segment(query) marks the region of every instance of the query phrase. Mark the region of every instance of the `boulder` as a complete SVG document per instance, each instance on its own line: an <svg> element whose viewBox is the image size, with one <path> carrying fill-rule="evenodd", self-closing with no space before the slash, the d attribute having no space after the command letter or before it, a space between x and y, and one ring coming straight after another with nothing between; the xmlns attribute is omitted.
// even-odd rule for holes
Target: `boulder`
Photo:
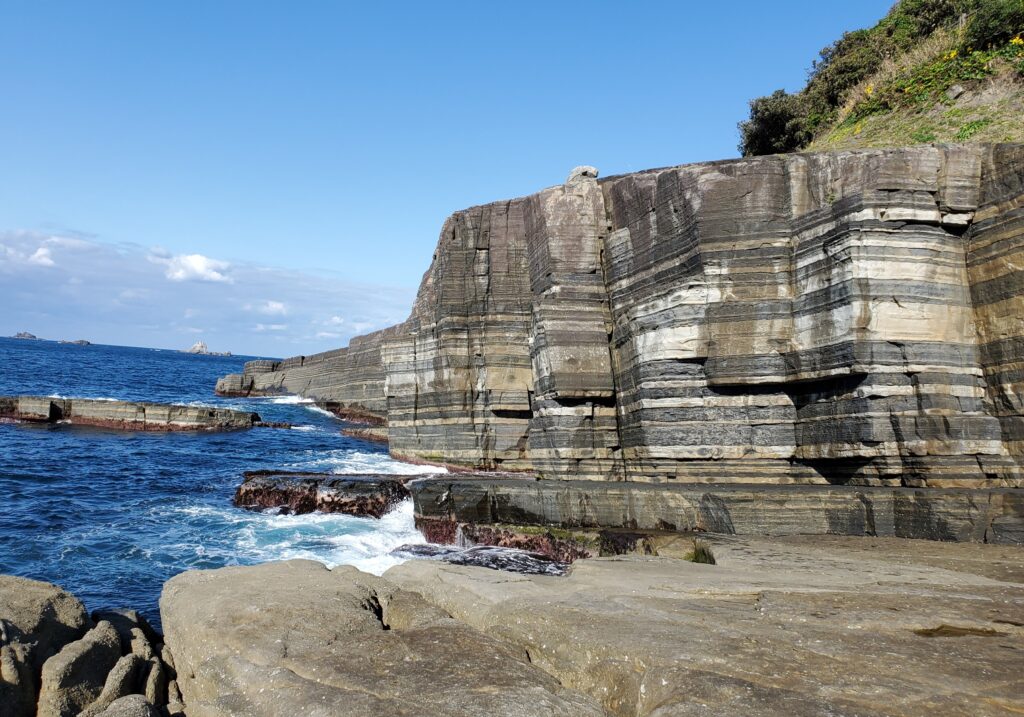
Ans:
<svg viewBox="0 0 1024 717"><path fill-rule="evenodd" d="M190 717L209 717L243 713L250 717L298 714L314 716L384 715L465 717L543 715L574 717L605 714L593 699L572 692L529 662L528 655L451 618L446 612L426 604L417 594L397 589L389 582L346 566L330 570L312 561L295 561L182 573L166 583L160 602L166 641L174 654L180 688Z"/></svg>
<svg viewBox="0 0 1024 717"><path fill-rule="evenodd" d="M43 663L68 643L79 638L86 632L88 617L80 601L70 594L51 584L12 576L0 575L0 717L31 717L35 712L38 675Z"/></svg>
<svg viewBox="0 0 1024 717"><path fill-rule="evenodd" d="M161 717L160 711L144 698L140 695L131 695L116 700L96 717Z"/></svg>
<svg viewBox="0 0 1024 717"><path fill-rule="evenodd" d="M70 643L58 653L46 661L42 669L38 707L38 717L75 717L101 695L109 674L121 656L121 642L116 629L108 622L102 621L81 639Z"/></svg>
<svg viewBox="0 0 1024 717"><path fill-rule="evenodd" d="M79 717L96 717L116 701L125 696L139 692L139 683L147 664L145 660L134 654L129 653L120 658L108 675L100 695L86 709L82 711Z"/></svg>

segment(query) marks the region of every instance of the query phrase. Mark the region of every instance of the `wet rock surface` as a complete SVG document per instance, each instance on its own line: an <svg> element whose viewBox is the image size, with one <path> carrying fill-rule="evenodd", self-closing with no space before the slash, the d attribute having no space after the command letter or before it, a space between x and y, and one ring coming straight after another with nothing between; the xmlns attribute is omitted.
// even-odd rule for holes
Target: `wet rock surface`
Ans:
<svg viewBox="0 0 1024 717"><path fill-rule="evenodd" d="M568 563L555 560L543 554L510 548L487 545L479 545L468 547L459 547L430 544L423 545L402 545L391 552L402 557L430 559L457 565L465 565L530 575L565 575L570 567Z"/></svg>
<svg viewBox="0 0 1024 717"><path fill-rule="evenodd" d="M233 501L236 506L250 510L277 510L283 513L301 514L315 511L381 518L410 495L402 479L390 474L337 475L339 474L271 471L245 472L243 481L236 491Z"/></svg>
<svg viewBox="0 0 1024 717"><path fill-rule="evenodd" d="M172 658L162 639L137 612L129 610L98 611L90 617L75 597L51 584L0 574L0 717L133 717L137 715L180 714L182 710Z"/></svg>
<svg viewBox="0 0 1024 717"><path fill-rule="evenodd" d="M161 614L169 646L173 651L189 717L312 715L405 715L409 717L521 717L526 714L559 717L586 717L606 714L594 699L561 686L555 678L529 662L527 653L454 619L413 592L398 589L388 581L343 566L330 571L316 562L294 560L249 567L186 572L167 582L161 600Z"/></svg>
<svg viewBox="0 0 1024 717"><path fill-rule="evenodd" d="M287 428L286 424L264 423L258 414L219 408L136 402L21 396L17 397L0 397L0 419L36 423L66 423L132 431L164 431L228 430L245 429L259 426Z"/></svg>

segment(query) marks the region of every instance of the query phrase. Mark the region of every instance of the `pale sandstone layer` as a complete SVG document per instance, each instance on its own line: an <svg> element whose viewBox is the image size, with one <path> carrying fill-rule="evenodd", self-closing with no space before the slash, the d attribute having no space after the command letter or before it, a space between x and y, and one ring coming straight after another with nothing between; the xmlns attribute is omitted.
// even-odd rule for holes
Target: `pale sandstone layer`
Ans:
<svg viewBox="0 0 1024 717"><path fill-rule="evenodd" d="M243 375L222 378L217 390L229 393L292 392L339 405L340 410L386 420L391 452L398 457L485 469L534 471L544 478L737 483L801 483L959 487L1020 486L1024 443L1024 273L1024 144L939 146L764 157L673 167L602 179L593 168L578 168L564 184L532 195L458 211L447 220L408 321L328 354L248 364Z"/></svg>

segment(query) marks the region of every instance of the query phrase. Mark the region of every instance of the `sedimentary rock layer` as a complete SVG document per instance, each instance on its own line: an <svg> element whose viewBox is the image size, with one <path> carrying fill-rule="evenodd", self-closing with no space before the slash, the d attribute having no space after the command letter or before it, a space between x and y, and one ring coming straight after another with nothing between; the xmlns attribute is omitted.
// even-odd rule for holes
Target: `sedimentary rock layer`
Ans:
<svg viewBox="0 0 1024 717"><path fill-rule="evenodd" d="M22 396L18 397L0 397L0 419L29 422L46 423L62 422L126 430L154 431L233 430L265 425L258 414L254 413L208 407L170 405L153 403ZM272 424L282 428L284 424Z"/></svg>
<svg viewBox="0 0 1024 717"><path fill-rule="evenodd" d="M246 367L245 375L224 379L218 390L233 392L288 391L339 402L345 409L387 419L390 447L395 456L486 469L535 471L545 478L720 483L800 483L947 487L1020 486L1024 453L1024 273L1024 144L942 146L764 157L673 167L597 180L594 168L578 167L564 184L533 195L458 211L447 220L410 316L404 324L357 340L345 351Z"/></svg>
<svg viewBox="0 0 1024 717"><path fill-rule="evenodd" d="M550 553L545 547L545 539L561 552L567 548L544 534L519 531L525 542L515 543L493 529L479 531L478 526L505 525L506 532L516 533L516 526L542 526L590 529L626 529L634 531L687 531L747 535L777 535L822 534L892 537L1024 545L1024 494L1014 489L918 489L894 487L842 487L807 485L758 486L670 484L594 481L537 481L472 477L423 478L410 483L418 526L431 541L452 544L459 529L476 540L533 549L564 558L565 552Z"/></svg>

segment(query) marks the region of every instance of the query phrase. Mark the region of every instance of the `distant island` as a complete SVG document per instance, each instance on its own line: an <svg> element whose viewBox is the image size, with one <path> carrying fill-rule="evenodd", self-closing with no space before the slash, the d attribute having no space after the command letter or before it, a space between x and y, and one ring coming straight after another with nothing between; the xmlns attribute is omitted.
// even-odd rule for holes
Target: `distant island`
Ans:
<svg viewBox="0 0 1024 717"><path fill-rule="evenodd" d="M210 352L207 345L204 341L197 341L192 347L184 352L191 354L217 356L232 356L231 352Z"/></svg>
<svg viewBox="0 0 1024 717"><path fill-rule="evenodd" d="M12 338L18 339L33 340L39 340L38 337L28 332L17 332Z"/></svg>
<svg viewBox="0 0 1024 717"><path fill-rule="evenodd" d="M61 340L57 343L69 345L87 346L92 345L90 341L83 339L79 339L77 340Z"/></svg>

